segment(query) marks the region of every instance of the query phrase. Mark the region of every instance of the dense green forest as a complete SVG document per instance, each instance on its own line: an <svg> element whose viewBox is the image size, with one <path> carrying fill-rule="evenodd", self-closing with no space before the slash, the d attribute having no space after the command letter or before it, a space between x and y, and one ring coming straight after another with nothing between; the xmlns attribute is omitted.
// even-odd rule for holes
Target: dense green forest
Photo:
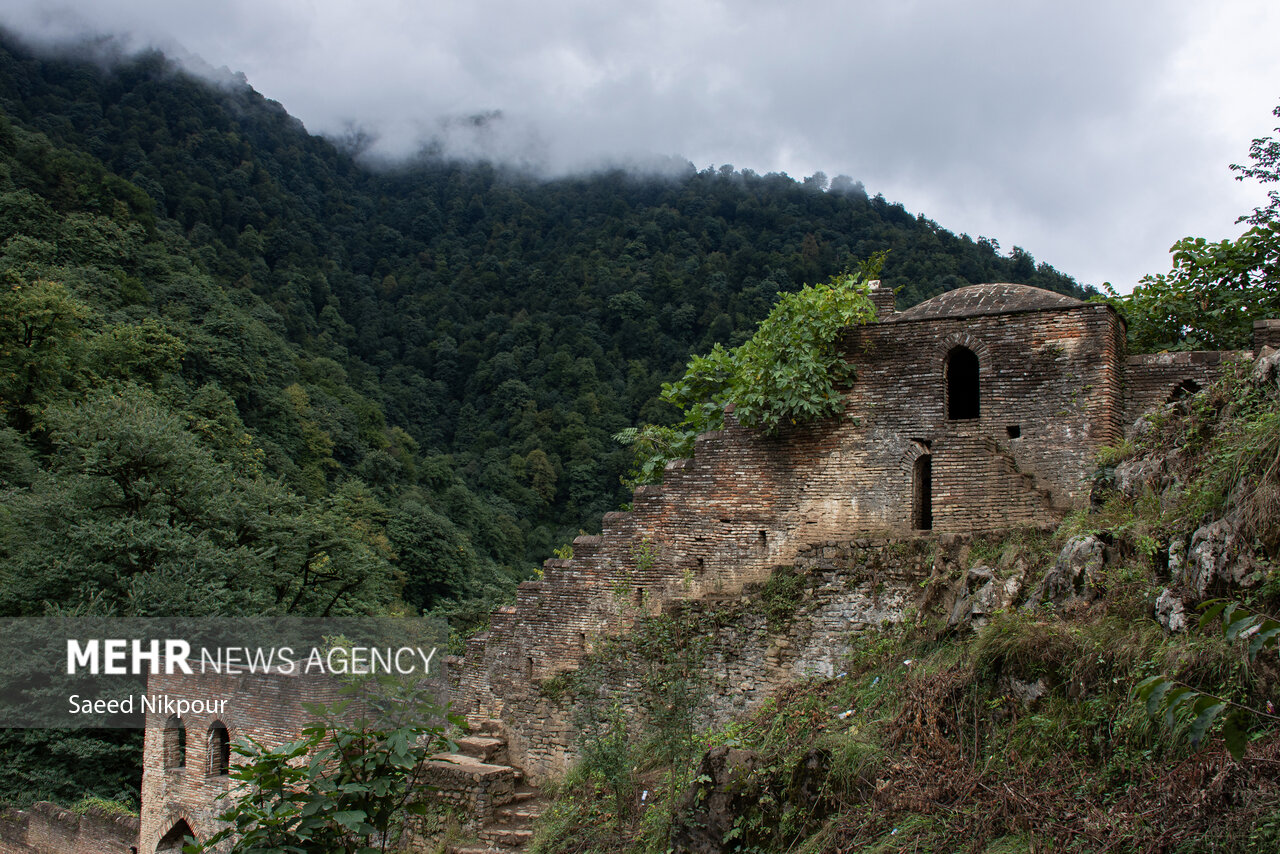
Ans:
<svg viewBox="0 0 1280 854"><path fill-rule="evenodd" d="M7 35L0 38L0 617L69 613L126 615L268 613L327 614L437 609L471 623L562 543L629 498L621 482L632 452L609 438L637 422L670 423L679 417L658 395L694 352L742 343L777 298L888 249L883 275L902 305L982 280L1022 282L1080 296L1076 282L1017 247L1006 257L994 241L958 236L841 176L831 182L722 168L658 177L616 171L545 181L490 164L451 162L425 155L393 169L364 167L351 151L315 135L240 79L212 83L189 75L162 55L112 56L109 44L76 54L37 54ZM0 798L135 797L135 741L6 733Z"/></svg>

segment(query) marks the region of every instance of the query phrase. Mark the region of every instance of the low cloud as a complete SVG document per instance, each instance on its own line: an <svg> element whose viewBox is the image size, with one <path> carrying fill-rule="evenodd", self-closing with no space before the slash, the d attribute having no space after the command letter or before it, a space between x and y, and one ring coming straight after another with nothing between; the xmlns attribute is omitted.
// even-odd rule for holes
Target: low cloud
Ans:
<svg viewBox="0 0 1280 854"><path fill-rule="evenodd" d="M1201 6L1187 0L1142 6L1097 2L818 2L791 3L639 0L623 4L562 0L533 4L499 0L426 4L410 0L373 0L358 7L335 0L234 0L202 4L154 0L100 0L88 8L12 0L2 20L22 33L60 40L101 32L121 33L132 48L149 45L245 73L250 83L317 131L340 138L365 128L361 148L374 158L402 158L428 143L447 153L493 159L556 174L622 162L691 161L698 167L728 163L762 172L847 174L951 229L1015 244L1086 282L1131 286L1142 273L1168 269L1167 247L1182 235L1232 236L1234 217L1251 209L1262 193L1232 182L1226 164L1244 158L1250 138L1266 133L1277 94L1258 82L1280 79L1272 42L1280 16L1265 3L1226 2L1207 24Z"/></svg>

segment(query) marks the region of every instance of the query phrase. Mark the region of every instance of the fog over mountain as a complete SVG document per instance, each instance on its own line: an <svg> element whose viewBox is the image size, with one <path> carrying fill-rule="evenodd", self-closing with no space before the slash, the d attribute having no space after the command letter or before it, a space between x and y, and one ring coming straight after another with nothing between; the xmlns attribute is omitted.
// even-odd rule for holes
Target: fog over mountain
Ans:
<svg viewBox="0 0 1280 854"><path fill-rule="evenodd" d="M1233 182L1227 164L1245 159L1249 139L1271 132L1270 111L1280 97L1280 11L1273 3L1227 0L1210 12L1190 0L1146 4L1022 2L842 2L807 0L788 4L673 0L428 3L411 0L374 0L358 5L328 0L223 0L199 3L168 0L99 0L93 4L6 0L0 23L47 43L113 33L131 47L156 46L196 67L243 72L253 87L282 103L312 131L365 141L369 157L398 158L430 144L442 152L494 159L556 175L612 163L732 165L761 172L846 174L952 229L1022 246L1085 283L1112 282L1126 290L1144 273L1168 269L1168 245L1188 233L1220 238L1239 233L1232 221L1262 199L1261 190Z"/></svg>

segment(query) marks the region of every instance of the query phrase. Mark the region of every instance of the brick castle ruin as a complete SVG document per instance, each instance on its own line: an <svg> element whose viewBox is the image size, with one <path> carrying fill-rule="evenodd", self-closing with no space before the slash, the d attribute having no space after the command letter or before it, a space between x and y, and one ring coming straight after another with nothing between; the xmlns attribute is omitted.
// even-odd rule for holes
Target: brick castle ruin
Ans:
<svg viewBox="0 0 1280 854"><path fill-rule="evenodd" d="M858 371L847 392L845 415L767 437L740 427L729 412L724 429L697 437L694 457L669 464L662 484L637 488L631 510L605 514L600 535L577 537L570 560L547 560L541 579L520 584L515 604L495 610L488 630L468 640L465 656L451 664L454 710L491 738L471 738L470 756L446 760L466 796L454 801L486 818L512 798L521 775L535 783L564 773L576 755L571 701L544 689L549 679L574 670L599 642L673 606L739 597L747 585L765 581L777 566L795 566L815 575L804 617L782 635L758 621L718 633L708 664L709 723L745 711L790 679L833 672L859 629L902 617L919 597L919 585L969 532L1055 526L1068 511L1087 504L1095 457L1102 447L1117 444L1140 414L1210 383L1224 361L1253 354L1208 352L1126 356L1124 324L1111 307L1016 284L985 284L946 293L898 313L890 291L873 290L879 321L847 331L842 347ZM247 676L220 685L165 677L169 694L234 696L226 718L174 722L149 721L145 738L142 816L137 849L145 854L170 849L187 833L204 839L217 828L215 797L229 788L227 741L247 735L272 744L296 738L304 720L299 690L282 677ZM1255 347L1280 346L1280 320L1255 323Z"/></svg>

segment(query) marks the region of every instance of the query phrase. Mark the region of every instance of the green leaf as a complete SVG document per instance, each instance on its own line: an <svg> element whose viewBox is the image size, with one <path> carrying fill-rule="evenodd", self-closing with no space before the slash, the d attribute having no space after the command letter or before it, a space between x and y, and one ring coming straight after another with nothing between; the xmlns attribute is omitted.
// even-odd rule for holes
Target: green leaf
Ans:
<svg viewBox="0 0 1280 854"><path fill-rule="evenodd" d="M1222 735L1226 746L1233 757L1237 760L1242 759L1246 751L1248 739L1243 724L1243 715L1237 710L1233 710L1231 714L1227 715L1223 721Z"/></svg>
<svg viewBox="0 0 1280 854"><path fill-rule="evenodd" d="M1262 618L1247 612L1240 609L1243 613L1230 619L1224 632L1224 638L1229 642L1234 642L1242 632L1257 625L1261 622Z"/></svg>
<svg viewBox="0 0 1280 854"><path fill-rule="evenodd" d="M344 827L353 832L359 832L367 817L367 813L363 810L345 810L336 812L332 815L332 819Z"/></svg>
<svg viewBox="0 0 1280 854"><path fill-rule="evenodd" d="M1199 746L1203 739L1206 732L1220 713L1228 707L1227 703L1220 701L1214 702L1206 696L1201 699L1211 701L1199 710L1188 732L1188 736L1193 746Z"/></svg>
<svg viewBox="0 0 1280 854"><path fill-rule="evenodd" d="M1208 607L1198 622L1201 629L1207 628L1209 624L1216 620L1228 606L1230 603L1226 600L1211 600L1202 604L1202 608Z"/></svg>
<svg viewBox="0 0 1280 854"><path fill-rule="evenodd" d="M1249 659L1255 658L1258 652L1267 646L1276 646L1276 639L1280 632L1280 623L1267 619L1261 625L1258 632L1252 637L1248 650Z"/></svg>

